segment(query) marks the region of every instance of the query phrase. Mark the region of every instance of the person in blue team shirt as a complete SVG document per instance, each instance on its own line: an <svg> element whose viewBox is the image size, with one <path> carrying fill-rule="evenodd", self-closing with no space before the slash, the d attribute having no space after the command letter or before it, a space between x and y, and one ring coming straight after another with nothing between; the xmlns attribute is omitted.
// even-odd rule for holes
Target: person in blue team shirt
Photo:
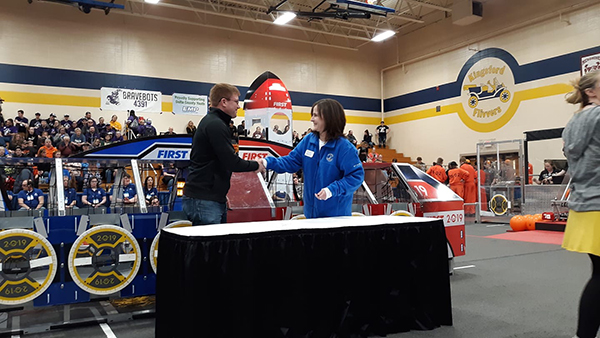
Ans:
<svg viewBox="0 0 600 338"><path fill-rule="evenodd" d="M18 129L14 124L13 119L7 119L4 124L2 128L2 134L6 143L10 143L12 139L13 136L17 133L18 133Z"/></svg>
<svg viewBox="0 0 600 338"><path fill-rule="evenodd" d="M35 114L35 118L30 121L29 123L29 127L33 127L37 132L37 130L41 125L42 119L41 121L41 116L40 112L36 112Z"/></svg>
<svg viewBox="0 0 600 338"><path fill-rule="evenodd" d="M66 133L70 135L74 128L73 129L74 122L69 119L70 117L70 115L65 113L64 118L60 123L63 128L65 128Z"/></svg>
<svg viewBox="0 0 600 338"><path fill-rule="evenodd" d="M39 189L33 187L32 180L24 180L22 183L22 189L17 196L18 200L18 204L21 210L38 210L43 209L44 199L43 192Z"/></svg>
<svg viewBox="0 0 600 338"><path fill-rule="evenodd" d="M54 113L50 113L49 116L50 117L46 120L48 125L51 127L53 127L56 121L56 115Z"/></svg>
<svg viewBox="0 0 600 338"><path fill-rule="evenodd" d="M76 187L76 182L75 178L69 179L69 177L63 175L64 190L65 208L68 209L78 209L77 205L76 207L77 201L77 195L75 187Z"/></svg>
<svg viewBox="0 0 600 338"><path fill-rule="evenodd" d="M144 187L144 195L146 202L147 205L150 205L153 197L158 196L158 192L156 187L154 187L154 179L152 176L148 176L145 180Z"/></svg>
<svg viewBox="0 0 600 338"><path fill-rule="evenodd" d="M93 175L88 182L88 186L85 190L82 196L82 205L93 208L105 207L106 200L107 200L106 193L99 185L99 179Z"/></svg>
<svg viewBox="0 0 600 338"><path fill-rule="evenodd" d="M19 110L17 111L18 115L15 119L15 124L18 129L19 134L20 133L24 133L26 132L29 125L29 121L28 120L24 115L24 111L23 110Z"/></svg>
<svg viewBox="0 0 600 338"><path fill-rule="evenodd" d="M47 120L41 120L41 124L39 128L37 130L36 128L36 133L39 137L40 136L44 133L42 132L47 132L47 136L50 135L51 129L52 129L50 125L49 127Z"/></svg>
<svg viewBox="0 0 600 338"><path fill-rule="evenodd" d="M106 124L103 117L100 117L97 126L96 124L96 128L100 138L104 138L107 132L107 127L111 125L110 124Z"/></svg>
<svg viewBox="0 0 600 338"><path fill-rule="evenodd" d="M116 131L113 137L112 141L115 142L122 142L124 139L120 131Z"/></svg>
<svg viewBox="0 0 600 338"><path fill-rule="evenodd" d="M344 136L343 132L346 122L343 106L338 101L331 99L322 99L313 104L311 111L313 127L312 133L303 138L290 154L281 158L269 157L263 160L266 168L281 173L286 172L293 173L298 172L302 167L304 174L304 213L307 218L342 216L350 216L353 194L364 181L364 170L356 149Z"/></svg>
<svg viewBox="0 0 600 338"><path fill-rule="evenodd" d="M134 205L137 201L137 194L135 185L131 182L131 178L129 174L125 173L122 179L122 186L123 192L122 197L117 197L116 202L118 203L122 203L125 205ZM111 202L113 202L114 196L114 185L112 190L111 188Z"/></svg>

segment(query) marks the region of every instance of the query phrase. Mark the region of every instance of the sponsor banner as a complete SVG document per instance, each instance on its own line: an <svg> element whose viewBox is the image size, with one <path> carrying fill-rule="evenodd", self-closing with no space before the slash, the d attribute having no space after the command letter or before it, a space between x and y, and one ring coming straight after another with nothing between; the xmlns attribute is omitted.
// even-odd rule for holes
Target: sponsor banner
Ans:
<svg viewBox="0 0 600 338"><path fill-rule="evenodd" d="M173 113L176 114L203 115L207 114L208 106L208 100L207 96L201 95L183 94L177 93L172 94Z"/></svg>
<svg viewBox="0 0 600 338"><path fill-rule="evenodd" d="M101 110L118 111L124 111L133 110L137 112L151 112L160 113L162 110L162 96L161 92L155 91L133 90L129 89L103 87L101 90Z"/></svg>
<svg viewBox="0 0 600 338"><path fill-rule="evenodd" d="M164 147L159 147L161 148L156 148L147 154L143 156L144 161L145 160L190 160L190 155L191 149L172 148Z"/></svg>
<svg viewBox="0 0 600 338"><path fill-rule="evenodd" d="M581 75L585 75L587 73L600 70L600 53L596 53L598 54L594 54L581 57Z"/></svg>
<svg viewBox="0 0 600 338"><path fill-rule="evenodd" d="M464 225L464 210L452 210L454 211L438 212L426 212L422 215L425 217L432 218L442 218L446 227L451 226Z"/></svg>
<svg viewBox="0 0 600 338"><path fill-rule="evenodd" d="M248 151L241 149L240 149L239 153L239 157L245 160L252 161L257 161L260 159L262 159L272 155L269 151L265 150L264 151L258 150L252 150Z"/></svg>

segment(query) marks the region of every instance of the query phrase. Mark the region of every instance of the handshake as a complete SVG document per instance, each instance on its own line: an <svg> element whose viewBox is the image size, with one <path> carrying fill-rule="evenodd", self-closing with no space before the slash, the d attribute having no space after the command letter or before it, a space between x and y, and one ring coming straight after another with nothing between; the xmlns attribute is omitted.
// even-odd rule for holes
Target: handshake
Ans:
<svg viewBox="0 0 600 338"><path fill-rule="evenodd" d="M266 160L262 159L258 159L258 161L256 161L258 164L258 169L254 172L258 173L262 173L266 172L266 170L265 163L266 165Z"/></svg>

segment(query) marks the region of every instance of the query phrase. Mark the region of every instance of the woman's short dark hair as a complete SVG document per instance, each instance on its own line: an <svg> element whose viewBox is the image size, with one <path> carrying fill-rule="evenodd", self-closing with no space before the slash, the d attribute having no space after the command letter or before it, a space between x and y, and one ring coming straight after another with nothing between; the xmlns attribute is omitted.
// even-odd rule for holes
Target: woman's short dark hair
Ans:
<svg viewBox="0 0 600 338"><path fill-rule="evenodd" d="M315 107L318 107L318 112L325 125L325 130L328 140L339 138L344 136L343 132L346 124L345 112L343 106L337 101L333 99L321 99L313 104L311 111L312 116ZM314 132L318 137L318 132L313 131Z"/></svg>

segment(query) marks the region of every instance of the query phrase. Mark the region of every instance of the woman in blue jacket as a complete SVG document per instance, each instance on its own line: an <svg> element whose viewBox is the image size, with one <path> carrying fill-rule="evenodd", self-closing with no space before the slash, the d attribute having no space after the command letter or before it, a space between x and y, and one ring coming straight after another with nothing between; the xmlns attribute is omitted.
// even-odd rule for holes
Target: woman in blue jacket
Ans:
<svg viewBox="0 0 600 338"><path fill-rule="evenodd" d="M311 110L312 133L303 138L290 154L281 158L269 157L264 160L265 167L279 173L289 172L294 173L302 168L304 173L304 213L307 218L342 216L350 216L353 194L364 181L364 171L356 149L344 136L343 132L346 124L344 109L338 101L331 99L322 99L313 104Z"/></svg>

